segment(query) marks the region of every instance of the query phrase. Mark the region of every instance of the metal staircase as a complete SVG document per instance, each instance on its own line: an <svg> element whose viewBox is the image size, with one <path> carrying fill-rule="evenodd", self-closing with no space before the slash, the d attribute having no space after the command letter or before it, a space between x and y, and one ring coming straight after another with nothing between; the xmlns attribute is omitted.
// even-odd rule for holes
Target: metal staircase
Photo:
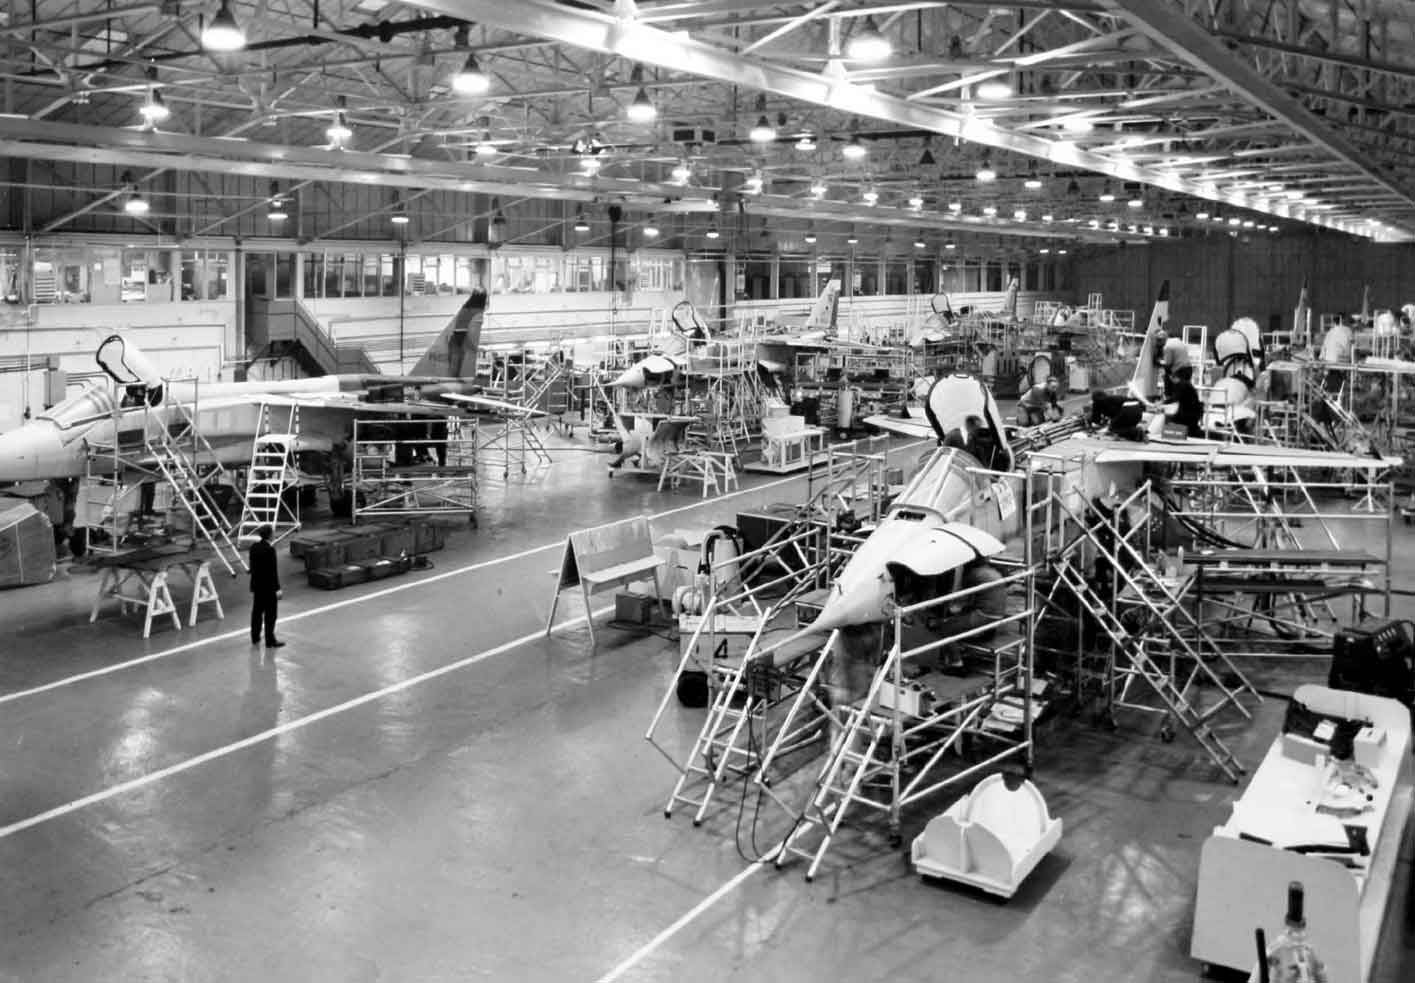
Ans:
<svg viewBox="0 0 1415 983"><path fill-rule="evenodd" d="M1053 496L1054 511L1076 534L1048 559L1051 570L1115 647L1117 661L1123 656L1125 668L1115 668L1111 674L1125 679L1118 704L1123 705L1132 682L1140 679L1156 693L1171 718L1189 731L1223 773L1236 782L1245 769L1212 730L1208 722L1229 705L1246 717L1252 716L1239 700L1245 691L1262 700L1254 688L1181 601L1178 592L1163 581L1123 531L1092 506L1087 505L1084 515L1077 515L1060 496ZM1103 570L1098 580L1111 579L1111 599L1102 596L1095 581L1087 576L1081 563L1087 547ZM1187 697L1190 688L1200 677L1220 695L1210 707L1201 710ZM1146 483L1126 502L1119 503L1114 511L1117 516L1135 499L1147 500L1150 486ZM1239 682L1231 688L1214 668L1218 665ZM1181 680L1174 667L1181 658L1188 665L1188 675Z"/></svg>
<svg viewBox="0 0 1415 983"><path fill-rule="evenodd" d="M253 441L252 456L247 475L244 507L236 529L237 545L246 545L258 539L258 530L267 524L273 529L275 541L297 530L301 523L297 512L286 502L285 493L296 484L294 450L299 429L299 405L290 405L283 430L276 432L271 428L272 407L264 402L260 411L261 419L259 431Z"/></svg>
<svg viewBox="0 0 1415 983"><path fill-rule="evenodd" d="M233 528L224 515L216 509L207 489L216 478L226 474L209 444L201 435L190 410L184 404L174 404L171 410L172 425L147 427L144 434L145 448L156 469L174 490L176 500L192 518L194 538L205 539L230 574L235 575L237 566L246 569L245 560L232 536ZM196 458L204 451L215 464L204 474L198 469ZM190 440L192 447L190 454L182 444Z"/></svg>

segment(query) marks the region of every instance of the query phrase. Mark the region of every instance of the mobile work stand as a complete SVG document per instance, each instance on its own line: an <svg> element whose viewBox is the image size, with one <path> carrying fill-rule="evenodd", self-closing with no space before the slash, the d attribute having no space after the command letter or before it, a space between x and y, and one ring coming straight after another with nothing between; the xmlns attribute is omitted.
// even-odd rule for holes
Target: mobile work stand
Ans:
<svg viewBox="0 0 1415 983"><path fill-rule="evenodd" d="M1033 765L1032 567L1025 563L1001 581L968 588L912 605L897 607L892 625L885 626L888 651L862 698L829 704L824 711L832 740L807 799L774 861L779 869L793 856L807 859L806 880L813 880L842 826L853 816L872 813L885 816L892 844L900 844L902 810L1013 758L1021 761L1029 776ZM942 637L920 628L924 623L974 594L1002 586L1010 592L1012 613ZM949 687L950 678L913 674L919 658L962 647L983 669ZM820 653L808 678L821 678L828 673L827 663L859 657L847 651L841 632L835 632ZM776 742L768 749L760 774L764 776L784 742ZM781 730L788 733L805 701L798 699ZM951 759L980 750L982 755L959 769ZM928 640L915 644L921 633Z"/></svg>

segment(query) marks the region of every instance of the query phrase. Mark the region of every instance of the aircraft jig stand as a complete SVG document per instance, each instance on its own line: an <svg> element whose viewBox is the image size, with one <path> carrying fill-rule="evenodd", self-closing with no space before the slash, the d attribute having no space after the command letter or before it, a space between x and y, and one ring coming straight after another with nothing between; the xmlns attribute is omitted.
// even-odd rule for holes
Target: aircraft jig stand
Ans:
<svg viewBox="0 0 1415 983"><path fill-rule="evenodd" d="M477 468L479 440L476 420L464 417L450 417L446 420L354 420L353 523L366 516L398 516L465 515L475 527L479 487Z"/></svg>

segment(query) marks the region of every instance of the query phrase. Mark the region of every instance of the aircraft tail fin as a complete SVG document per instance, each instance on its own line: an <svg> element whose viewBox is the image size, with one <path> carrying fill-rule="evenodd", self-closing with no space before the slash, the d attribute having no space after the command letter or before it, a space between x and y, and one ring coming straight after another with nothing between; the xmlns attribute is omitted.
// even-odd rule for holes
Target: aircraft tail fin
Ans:
<svg viewBox="0 0 1415 983"><path fill-rule="evenodd" d="M1295 307L1291 342L1294 347L1307 345L1310 341L1310 327L1311 313L1308 288L1308 280L1304 278L1296 308Z"/></svg>
<svg viewBox="0 0 1415 983"><path fill-rule="evenodd" d="M411 374L417 376L473 380L476 374L477 357L488 300L487 292L475 289L414 367Z"/></svg>
<svg viewBox="0 0 1415 983"><path fill-rule="evenodd" d="M1169 320L1169 281L1165 279L1156 298L1128 389L1131 395L1142 400L1152 399L1156 393L1158 359L1167 336L1164 324Z"/></svg>
<svg viewBox="0 0 1415 983"><path fill-rule="evenodd" d="M824 287L815 302L804 326L808 330L824 330L831 334L836 324L838 301L842 282L838 279L831 279Z"/></svg>

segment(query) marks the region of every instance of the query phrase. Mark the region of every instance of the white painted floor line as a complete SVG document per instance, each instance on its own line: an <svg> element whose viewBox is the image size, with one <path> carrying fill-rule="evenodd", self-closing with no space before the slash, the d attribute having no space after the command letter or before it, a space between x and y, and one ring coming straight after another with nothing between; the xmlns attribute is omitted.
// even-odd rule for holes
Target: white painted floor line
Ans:
<svg viewBox="0 0 1415 983"><path fill-rule="evenodd" d="M473 563L418 579L406 581L375 591L354 596L306 610L281 615L279 623L283 625L429 584L562 547L564 539L507 555ZM60 678L47 683L0 695L1 705L142 665L222 642L240 638L248 633L248 629L242 628L200 639L96 669ZM748 494L764 491L803 477L805 472L647 516L650 521L713 505Z"/></svg>
<svg viewBox="0 0 1415 983"><path fill-rule="evenodd" d="M242 739L125 782L101 790L0 828L0 840L85 808L131 792L229 755L410 688L468 667L505 652L544 637L544 630L540 629L494 647L294 720L288 721ZM580 615L561 623L557 627L567 627L586 621L586 615ZM614 610L613 604L590 612L589 617L601 616Z"/></svg>
<svg viewBox="0 0 1415 983"><path fill-rule="evenodd" d="M617 983L626 973L751 877L772 861L755 861L723 884L674 922L599 979L596 983ZM767 856L774 856L777 850L773 849Z"/></svg>

